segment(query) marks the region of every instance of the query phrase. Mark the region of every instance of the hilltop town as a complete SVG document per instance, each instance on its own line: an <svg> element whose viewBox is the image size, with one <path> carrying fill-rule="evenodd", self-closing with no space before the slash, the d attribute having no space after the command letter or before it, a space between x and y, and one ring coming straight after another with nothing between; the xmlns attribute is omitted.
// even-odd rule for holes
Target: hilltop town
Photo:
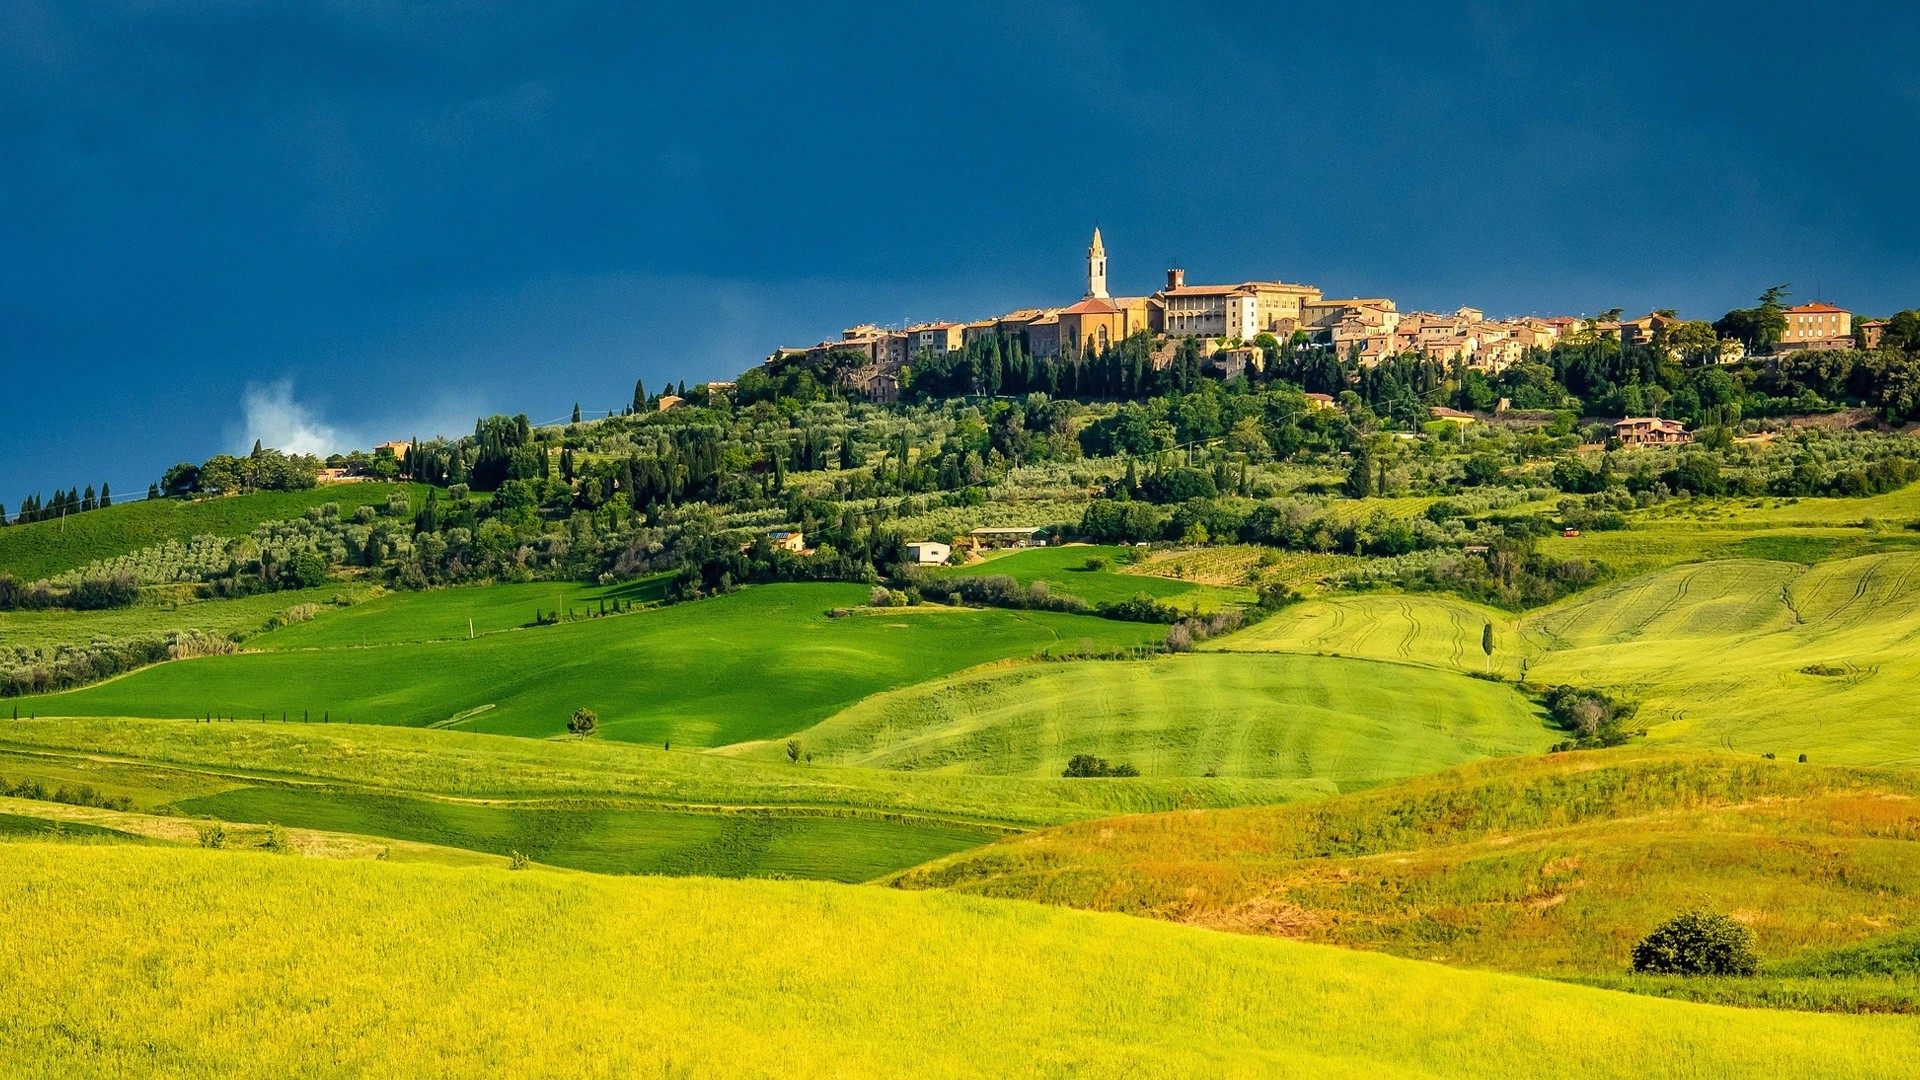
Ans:
<svg viewBox="0 0 1920 1080"><path fill-rule="evenodd" d="M1316 286L1273 280L1191 285L1183 268L1167 268L1163 289L1144 296L1111 296L1108 287L1108 254L1098 227L1086 254L1087 289L1078 301L1066 306L1033 306L974 321L932 321L894 328L862 323L809 347L776 349L768 365L798 360L833 371L845 385L878 403L896 401L918 363L995 338L1036 360L1090 358L1140 334L1151 340L1154 368L1170 366L1182 341L1193 342L1211 373L1227 379L1263 369L1284 351L1329 350L1358 367L1372 367L1390 358L1414 358L1495 376L1558 343L1611 338L1625 345L1655 348L1669 357L1705 363L1736 363L1757 347L1774 353L1878 346L1889 324L1887 319L1863 320L1856 328L1852 312L1821 301L1778 307L1778 332L1760 341L1737 322L1691 322L1666 309L1628 320L1617 310L1600 314L1489 318L1484 310L1466 305L1449 312L1404 311L1389 297L1329 298Z"/></svg>

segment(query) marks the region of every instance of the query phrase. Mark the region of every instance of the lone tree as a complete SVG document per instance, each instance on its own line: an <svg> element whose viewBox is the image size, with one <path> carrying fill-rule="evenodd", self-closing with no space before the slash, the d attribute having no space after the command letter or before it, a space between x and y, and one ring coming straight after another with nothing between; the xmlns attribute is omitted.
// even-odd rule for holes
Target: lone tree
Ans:
<svg viewBox="0 0 1920 1080"><path fill-rule="evenodd" d="M567 725L569 732L576 735L585 736L593 734L597 728L597 714L591 710L583 707L575 711L570 718Z"/></svg>
<svg viewBox="0 0 1920 1080"><path fill-rule="evenodd" d="M1727 916L1709 912L1693 911L1679 915L1658 927L1634 947L1632 954L1633 969L1637 972L1664 974L1748 976L1756 972L1758 963L1752 949L1753 935L1749 929Z"/></svg>
<svg viewBox="0 0 1920 1080"><path fill-rule="evenodd" d="M1061 776L1068 778L1123 778L1140 776L1138 770L1129 763L1110 764L1104 759L1091 754L1077 754L1072 757Z"/></svg>
<svg viewBox="0 0 1920 1080"><path fill-rule="evenodd" d="M798 740L789 740L786 745L786 753L790 763L798 764L801 754L801 747Z"/></svg>
<svg viewBox="0 0 1920 1080"><path fill-rule="evenodd" d="M1494 651L1494 631L1491 623L1487 622L1484 626L1481 645L1487 658L1487 670L1490 674L1491 666L1491 657Z"/></svg>

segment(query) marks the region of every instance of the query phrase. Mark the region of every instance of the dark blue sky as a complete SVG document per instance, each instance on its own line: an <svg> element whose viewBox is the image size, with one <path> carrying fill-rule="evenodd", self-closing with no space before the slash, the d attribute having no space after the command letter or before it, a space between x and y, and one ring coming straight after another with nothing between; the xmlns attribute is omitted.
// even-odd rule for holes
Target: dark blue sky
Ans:
<svg viewBox="0 0 1920 1080"><path fill-rule="evenodd" d="M169 463L276 440L350 445L467 429L478 412L527 411L539 421L624 402L635 379L730 377L780 344L807 344L855 321L980 316L1015 306L1077 299L1089 226L1104 228L1116 290L1149 292L1175 257L1197 282L1274 276L1423 307L1547 313L1666 306L1709 318L1777 283L1869 313L1920 305L1920 15L1908 4L1297 4L659 5L620 3L91 3L8 0L0 5L0 399L7 407L0 498L106 479L133 495Z"/></svg>

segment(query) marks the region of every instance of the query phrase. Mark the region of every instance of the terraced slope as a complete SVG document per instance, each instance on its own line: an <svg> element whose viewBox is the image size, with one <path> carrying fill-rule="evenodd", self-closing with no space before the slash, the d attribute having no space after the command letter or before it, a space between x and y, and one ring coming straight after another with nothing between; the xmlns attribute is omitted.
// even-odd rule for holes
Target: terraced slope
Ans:
<svg viewBox="0 0 1920 1080"><path fill-rule="evenodd" d="M1075 824L1010 839L901 874L898 884L1131 913L1229 930L1351 946L1478 967L1563 976L1618 976L1629 970L1631 944L1671 915L1697 906L1732 913L1753 927L1763 959L1782 962L1920 927L1920 777L1901 772L1832 768L1735 758L1612 751L1485 762L1355 795L1291 806L1184 812ZM1920 1012L1919 976L1910 976L1895 1006ZM1848 987L1830 987L1829 1005L1849 1006Z"/></svg>
<svg viewBox="0 0 1920 1080"><path fill-rule="evenodd" d="M0 910L33 909L37 933L0 936L0 1072L26 1080L144 1075L275 1077L353 1072L384 1076L731 1075L1234 1075L1408 1077L1872 1077L1905 1075L1920 1050L1920 1028L1903 1018L1797 1015L1711 1008L1136 920L947 896L797 883L608 878L121 846L97 848L0 843Z"/></svg>
<svg viewBox="0 0 1920 1080"><path fill-rule="evenodd" d="M817 760L872 768L1057 778L1071 756L1086 753L1133 765L1148 777L1206 776L1314 779L1347 788L1437 769L1486 756L1544 751L1557 738L1532 703L1509 687L1437 671L1399 669L1373 662L1319 657L1206 654L1133 662L1038 664L965 673L867 699L795 736ZM785 755L782 745L758 743L739 750L766 759Z"/></svg>

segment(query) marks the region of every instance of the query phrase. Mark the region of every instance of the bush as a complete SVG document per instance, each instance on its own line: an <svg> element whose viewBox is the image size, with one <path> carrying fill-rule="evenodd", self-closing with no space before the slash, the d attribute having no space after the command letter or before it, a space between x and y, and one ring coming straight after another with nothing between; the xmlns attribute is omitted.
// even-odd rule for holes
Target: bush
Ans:
<svg viewBox="0 0 1920 1080"><path fill-rule="evenodd" d="M1139 776L1138 770L1127 763L1109 764L1105 759L1089 754L1079 754L1072 757L1062 775L1068 778L1123 778Z"/></svg>
<svg viewBox="0 0 1920 1080"><path fill-rule="evenodd" d="M200 847L212 849L221 849L226 847L227 841L227 835L223 824L216 822L198 830L198 843Z"/></svg>
<svg viewBox="0 0 1920 1080"><path fill-rule="evenodd" d="M1632 957L1633 969L1637 972L1665 974L1750 976L1757 971L1758 963L1752 949L1753 935L1746 927L1725 915L1696 911L1682 914L1663 924L1634 946Z"/></svg>
<svg viewBox="0 0 1920 1080"><path fill-rule="evenodd" d="M581 708L576 710L568 720L567 728L570 733L581 736L592 735L597 728L597 714L586 708Z"/></svg>

